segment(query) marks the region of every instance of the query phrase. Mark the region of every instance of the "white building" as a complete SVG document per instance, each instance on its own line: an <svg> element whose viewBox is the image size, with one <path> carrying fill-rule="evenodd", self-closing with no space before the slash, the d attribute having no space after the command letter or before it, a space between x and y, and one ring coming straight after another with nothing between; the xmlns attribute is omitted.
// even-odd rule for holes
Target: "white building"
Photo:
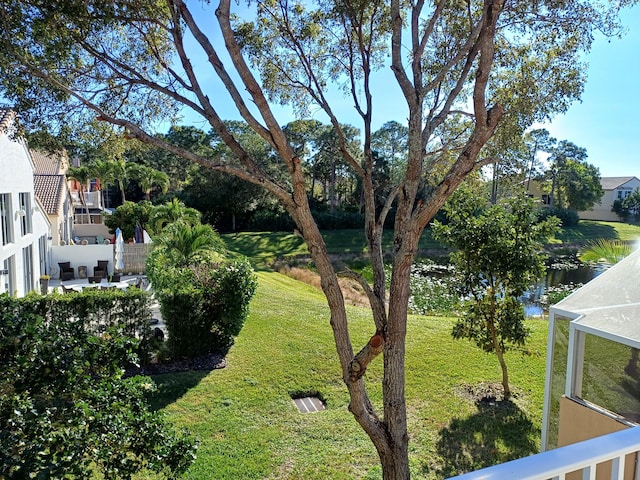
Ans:
<svg viewBox="0 0 640 480"><path fill-rule="evenodd" d="M0 109L0 185L0 293L6 292L12 295L23 296L30 291L39 289L39 276L47 272L47 258L51 234L51 225L34 193L34 165L26 142L19 138L12 138L14 114L11 110Z"/></svg>
<svg viewBox="0 0 640 480"><path fill-rule="evenodd" d="M640 179L633 177L601 177L601 183L604 193L599 202L589 211L579 212L580 219L606 221L620 221L620 217L616 213L612 211L614 201L618 200L622 200L631 194L636 188L640 188Z"/></svg>

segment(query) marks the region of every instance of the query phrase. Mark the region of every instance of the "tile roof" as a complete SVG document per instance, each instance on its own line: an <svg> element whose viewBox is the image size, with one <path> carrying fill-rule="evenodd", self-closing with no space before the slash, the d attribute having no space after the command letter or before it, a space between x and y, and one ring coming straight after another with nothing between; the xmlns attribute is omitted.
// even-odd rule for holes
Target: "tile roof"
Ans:
<svg viewBox="0 0 640 480"><path fill-rule="evenodd" d="M15 117L15 113L12 110L4 108L0 108L0 133L4 131L11 123Z"/></svg>
<svg viewBox="0 0 640 480"><path fill-rule="evenodd" d="M64 154L48 153L37 150L30 149L30 153L34 164L34 174L51 175L61 174L66 172L67 164Z"/></svg>
<svg viewBox="0 0 640 480"><path fill-rule="evenodd" d="M34 191L36 196L40 201L45 210L48 215L55 215L59 213L61 202L64 200L62 195L66 181L65 175L61 174L34 174Z"/></svg>
<svg viewBox="0 0 640 480"><path fill-rule="evenodd" d="M601 177L601 185L604 190L613 190L622 185L637 177L629 176L627 177Z"/></svg>

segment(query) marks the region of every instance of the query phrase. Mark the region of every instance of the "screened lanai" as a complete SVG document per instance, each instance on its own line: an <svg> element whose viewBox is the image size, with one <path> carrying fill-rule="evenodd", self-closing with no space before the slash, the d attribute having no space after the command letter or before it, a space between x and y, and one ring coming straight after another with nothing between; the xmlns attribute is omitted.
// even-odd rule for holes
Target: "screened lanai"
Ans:
<svg viewBox="0 0 640 480"><path fill-rule="evenodd" d="M542 440L542 446L545 450L573 443L627 428L640 422L640 366L637 361L640 348L640 251L636 251L552 307L549 312L549 330Z"/></svg>

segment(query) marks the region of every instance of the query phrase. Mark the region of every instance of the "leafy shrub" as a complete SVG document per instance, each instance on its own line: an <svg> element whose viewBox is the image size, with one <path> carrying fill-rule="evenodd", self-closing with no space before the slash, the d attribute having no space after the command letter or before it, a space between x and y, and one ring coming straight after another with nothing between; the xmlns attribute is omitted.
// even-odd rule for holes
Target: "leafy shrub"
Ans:
<svg viewBox="0 0 640 480"><path fill-rule="evenodd" d="M168 344L171 352L177 357L192 357L212 352L226 352L233 343L233 338L238 335L248 314L249 304L257 285L257 280L249 263L245 261L202 262L180 268L166 264L166 258L161 255L150 255L148 263L148 271L161 307L161 312L169 334Z"/></svg>
<svg viewBox="0 0 640 480"><path fill-rule="evenodd" d="M154 385L145 377L123 378L124 366L137 360L134 351L138 340L123 335L120 329L112 327L98 335L89 332L81 321L53 317L45 321L38 315L2 310L0 328L0 411L0 478L93 478L92 468L97 468L105 478L126 478L145 468L173 476L185 472L195 457L196 443L186 435L177 435L159 414L148 411L145 395Z"/></svg>
<svg viewBox="0 0 640 480"><path fill-rule="evenodd" d="M558 218L561 222L561 226L565 227L576 226L579 222L579 217L578 213L574 210L562 208L545 208L539 210L538 217L539 220L542 221L554 216Z"/></svg>
<svg viewBox="0 0 640 480"><path fill-rule="evenodd" d="M31 293L22 298L14 298L6 294L0 295L0 318L6 317L19 317L25 315L37 315L49 322L62 322L72 320L79 323L86 330L91 333L100 334L112 327L119 327L125 335L141 340L136 352L142 361L146 362L150 359L149 342L152 336L149 321L151 317L149 293L135 288L130 288L125 291L117 290L85 289L81 293L41 295Z"/></svg>
<svg viewBox="0 0 640 480"><path fill-rule="evenodd" d="M109 228L110 233L115 233L117 227L121 228L124 239L134 238L136 225L145 227L149 220L152 204L147 201L135 202L127 201L115 209L111 215L104 215L103 223Z"/></svg>

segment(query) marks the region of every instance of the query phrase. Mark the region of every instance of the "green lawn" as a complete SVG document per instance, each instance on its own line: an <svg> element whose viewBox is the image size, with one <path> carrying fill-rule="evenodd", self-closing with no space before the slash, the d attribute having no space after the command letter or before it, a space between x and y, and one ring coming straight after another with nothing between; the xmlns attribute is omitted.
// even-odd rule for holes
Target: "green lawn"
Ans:
<svg viewBox="0 0 640 480"><path fill-rule="evenodd" d="M198 457L187 478L200 479L381 479L377 456L370 442L348 412L348 395L342 382L329 323L329 312L321 291L276 273L262 270L249 318L227 357L227 368L214 371L163 375L154 378L160 389L152 400L155 407L163 409L175 426L188 428L200 441ZM532 356L511 351L507 356L514 396L513 402L501 407L478 404L462 394L464 387L500 381L498 361L466 342L451 339L452 318L410 317L407 344L407 397L410 440L410 459L413 479L439 479L538 452L540 438L547 326L546 321L531 320L526 323L533 333L527 344ZM242 233L223 236L230 250L248 257L260 269L279 257L306 255L306 248L298 235L283 233ZM640 238L640 227L620 223L582 222L576 227L562 230L553 243L576 246L598 238L617 238L628 241ZM329 252L360 255L367 250L361 230L324 232ZM374 331L367 309L349 308L354 348L359 349ZM326 402L327 411L300 415L290 397L306 393L318 395ZM380 408L381 359L376 360L367 371L368 388L374 404ZM424 249L438 248L426 232L420 246ZM390 236L385 236L385 245L390 246Z"/></svg>
<svg viewBox="0 0 640 480"><path fill-rule="evenodd" d="M348 395L342 382L329 324L328 308L320 291L277 273L260 272L258 291L251 305L251 314L227 357L227 368L206 373L196 372L156 376L159 391L153 400L156 407L163 408L174 425L188 428L200 441L198 457L187 478L200 479L376 479L381 477L377 456L370 442L347 411ZM532 336L529 345L535 355L527 357L513 351L508 357L513 388L517 395L513 403L498 408L476 404L459 393L463 385L499 381L500 371L495 357L483 353L465 341L454 341L451 337L452 320L444 318L410 317L407 345L407 397L413 478L436 479L530 454L538 451L541 420L547 322L531 321ZM374 331L366 310L353 307L350 312L353 339L358 349ZM326 403L327 411L310 414L299 414L290 397L302 393L318 394ZM381 361L377 359L367 371L368 388L375 405L380 406Z"/></svg>
<svg viewBox="0 0 640 480"><path fill-rule="evenodd" d="M616 239L624 241L632 242L640 240L640 226L626 223L616 222L587 221L583 220L576 226L563 229L556 237L558 243L582 245L591 240L604 239Z"/></svg>
<svg viewBox="0 0 640 480"><path fill-rule="evenodd" d="M307 249L300 237L289 232L244 232L240 233L222 235L230 251L248 257L255 266L263 266L269 264L278 258L289 258L308 255ZM640 239L640 226L618 222L581 221L577 226L562 229L550 243L556 246L565 245L575 248L581 247L590 240L605 239L618 239L632 242ZM363 255L367 249L363 230L335 230L322 232L328 251L334 254L350 254L358 256ZM442 248L442 245L431 238L431 233L428 228L423 234L419 246L422 252ZM390 250L392 245L392 231L386 230L383 237L383 248Z"/></svg>

